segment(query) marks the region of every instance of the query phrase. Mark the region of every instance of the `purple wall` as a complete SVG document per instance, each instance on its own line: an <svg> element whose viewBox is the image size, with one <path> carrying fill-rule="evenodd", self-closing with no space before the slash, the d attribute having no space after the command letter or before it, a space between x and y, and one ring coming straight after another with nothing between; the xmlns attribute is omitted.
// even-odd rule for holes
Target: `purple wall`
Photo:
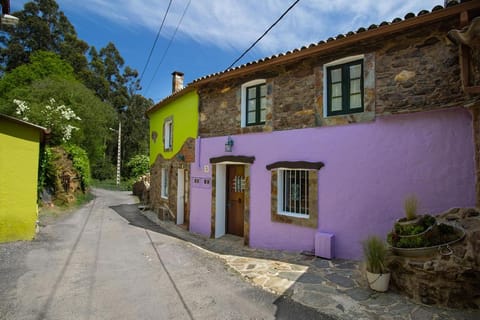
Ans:
<svg viewBox="0 0 480 320"><path fill-rule="evenodd" d="M264 166L277 161L322 161L326 166L319 171L319 216L318 231L335 233L335 251L338 258L361 258L361 240L373 233L385 237L395 220L403 216L403 200L407 195L415 194L420 202L420 213L437 213L455 206L475 206L474 153L471 115L464 109L449 110L380 117L374 122L348 125L233 136L234 144L232 155L256 156L256 160L250 170L251 197L250 202L250 245L254 247L293 250L313 250L315 230L282 223L270 222L270 173ZM190 226L192 232L210 235L211 213L211 189L191 188L191 203ZM197 162L192 165L191 176L211 177L211 172L203 173L203 166L209 164L209 158L224 155L225 137L204 138L197 142Z"/></svg>

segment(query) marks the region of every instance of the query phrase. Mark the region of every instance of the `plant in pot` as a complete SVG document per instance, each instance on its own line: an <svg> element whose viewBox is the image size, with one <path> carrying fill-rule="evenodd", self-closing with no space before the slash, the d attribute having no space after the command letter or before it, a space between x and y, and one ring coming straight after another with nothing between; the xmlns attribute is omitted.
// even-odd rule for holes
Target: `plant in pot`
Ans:
<svg viewBox="0 0 480 320"><path fill-rule="evenodd" d="M363 250L366 267L366 274L368 283L371 289L376 291L383 292L387 291L390 279L390 274L386 266L386 259L388 251L385 243L379 237L375 236L370 236L365 240L363 242Z"/></svg>

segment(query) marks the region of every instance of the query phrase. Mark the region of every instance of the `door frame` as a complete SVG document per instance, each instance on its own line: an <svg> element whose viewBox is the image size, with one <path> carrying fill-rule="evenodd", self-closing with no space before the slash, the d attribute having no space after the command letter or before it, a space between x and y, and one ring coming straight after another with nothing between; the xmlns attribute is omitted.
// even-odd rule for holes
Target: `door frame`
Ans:
<svg viewBox="0 0 480 320"><path fill-rule="evenodd" d="M244 171L246 181L245 185L244 206L244 241L245 245L249 245L249 233L250 225L249 227L250 203L250 164L242 162L233 162L228 161L212 164L212 213L211 217L212 221L211 228L211 238L219 238L226 234L226 201L227 173L226 171L227 165L243 165L245 170Z"/></svg>
<svg viewBox="0 0 480 320"><path fill-rule="evenodd" d="M176 224L184 224L185 204L185 169L181 168L177 168L177 201L176 220Z"/></svg>

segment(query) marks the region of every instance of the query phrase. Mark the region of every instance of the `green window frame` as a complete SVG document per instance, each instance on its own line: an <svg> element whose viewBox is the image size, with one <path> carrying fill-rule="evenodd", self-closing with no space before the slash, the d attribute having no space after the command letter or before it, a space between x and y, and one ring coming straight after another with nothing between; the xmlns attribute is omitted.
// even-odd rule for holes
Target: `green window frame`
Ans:
<svg viewBox="0 0 480 320"><path fill-rule="evenodd" d="M327 67L327 116L364 112L364 93L363 60L358 60Z"/></svg>
<svg viewBox="0 0 480 320"><path fill-rule="evenodd" d="M258 125L265 124L266 112L266 96L267 92L265 83L252 86L246 88L246 105L245 122L247 126Z"/></svg>

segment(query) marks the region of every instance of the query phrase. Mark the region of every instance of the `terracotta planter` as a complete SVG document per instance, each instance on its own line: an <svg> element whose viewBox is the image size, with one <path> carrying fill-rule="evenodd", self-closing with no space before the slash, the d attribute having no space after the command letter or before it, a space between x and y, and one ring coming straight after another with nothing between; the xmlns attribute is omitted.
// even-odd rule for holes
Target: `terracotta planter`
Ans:
<svg viewBox="0 0 480 320"><path fill-rule="evenodd" d="M372 289L379 292L386 292L388 289L390 278L391 273L380 274L372 273L367 271L366 273L367 277L367 280L370 287Z"/></svg>

